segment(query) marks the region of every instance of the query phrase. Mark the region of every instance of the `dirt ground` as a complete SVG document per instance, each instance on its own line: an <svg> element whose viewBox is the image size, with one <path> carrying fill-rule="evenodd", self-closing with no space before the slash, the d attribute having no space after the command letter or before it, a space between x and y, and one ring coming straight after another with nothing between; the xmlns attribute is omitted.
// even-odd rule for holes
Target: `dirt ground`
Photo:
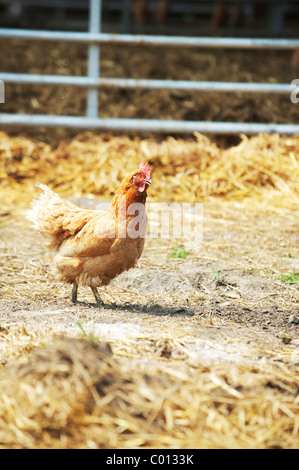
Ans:
<svg viewBox="0 0 299 470"><path fill-rule="evenodd" d="M248 202L239 205L241 221L230 220L231 211L239 210L235 203L223 203L223 219L213 218L213 212L219 202L204 204L204 230L202 246L188 245L188 240L149 239L138 266L114 280L109 287L101 289L105 307L100 309L96 308L91 291L82 287L79 291L79 302L76 306L69 301L70 287L58 283L51 275L48 257L41 246L41 241L24 219L24 210L15 218L15 222L1 228L1 329L7 329L22 325L28 334L28 345L36 337L44 336L48 339L59 333L79 335L84 331L112 343L116 351L126 344L131 343L130 355L138 355L146 361L151 342L153 349L158 341L178 341L183 337L192 358L222 361L263 360L269 353L271 357L284 355L284 359L296 363L299 344L299 284L290 284L279 279L279 273L299 271L298 250L298 231L292 219L288 224L288 213L273 219L273 212L268 215L270 231L265 233L265 213L260 215L260 228L258 218L245 213ZM26 339L22 338L23 344L8 345L2 352L2 363L12 354L20 354L19 348L26 348ZM185 259L171 257L175 246L191 246ZM168 355L170 361L179 351L166 351L162 349L159 353ZM39 274L38 285L31 284L30 276L36 280L36 270ZM7 288L7 276L14 285L13 290ZM90 208L91 202L97 207L97 199L86 199ZM80 202L81 207L87 206L82 198Z"/></svg>
<svg viewBox="0 0 299 470"><path fill-rule="evenodd" d="M68 353L50 349L56 338L90 338L94 342L108 342L120 370L131 378L118 379L116 371L113 380L115 392L106 392L106 398L123 393L128 396L124 403L100 406L98 425L78 424L78 417L72 425L72 412L67 411L69 425L61 424L58 417L49 418L48 405L39 405L39 394L30 401L35 402L39 432L35 438L30 427L16 419L17 427L0 425L1 448L155 448L298 448L297 408L299 351L299 284L288 284L279 279L279 273L299 271L298 250L298 228L288 210L274 218L261 202L260 214L253 216L248 201L240 204L225 202L210 202L204 205L204 233L202 246L196 247L186 240L148 239L138 266L115 279L101 294L106 307L98 309L88 288L79 288L79 301L76 306L69 301L70 287L55 281L50 272L48 258L41 245L39 238L24 220L25 210L19 210L13 222L1 227L0 322L0 360L3 366L3 393L16 401L18 409L33 422L33 416L24 398L19 398L26 379L37 394L37 384L52 384L52 407L57 403L55 384L57 380L46 364L45 380L40 379L39 367L44 363L38 354L59 366ZM77 416L76 408L81 401L74 390L75 407L70 390L60 401ZM189 253L185 259L171 258L174 247L184 247ZM75 348L65 349L76 358L66 364L81 364ZM89 372L94 361L86 356L86 367ZM135 400L146 400L136 407L129 403ZM126 388L136 375L131 389L126 393ZM16 390L12 384L21 373ZM197 406L198 392L204 404ZM240 219L231 216L240 210ZM219 204L224 216L219 220ZM146 377L146 389L140 377ZM122 412L122 420L114 415ZM266 233L265 225L273 228ZM13 414L8 422L15 423ZM25 375L21 368L25 360ZM112 382L104 377L104 384ZM237 425L233 421L238 412Z"/></svg>
<svg viewBox="0 0 299 470"><path fill-rule="evenodd" d="M298 199L295 191L286 188L278 178L281 189L269 186L247 197L207 197L203 204L203 239L194 240L187 232L177 238L147 238L144 251L137 267L121 275L100 291L105 307L97 308L90 288L79 287L78 304L70 303L70 286L59 283L51 274L49 257L26 217L29 188L35 184L23 179L23 186L16 185L3 177L2 194L5 202L0 211L0 371L0 394L5 397L0 408L0 448L199 448L298 448L299 296ZM104 200L93 194L68 198L82 207L99 208ZM109 343L113 357L106 362L95 348L70 341L83 339L94 344ZM149 228L159 224L154 213L149 210ZM17 141L16 149L19 153L27 155ZM61 337L66 341L61 347L54 342ZM95 409L90 409L90 399L97 401ZM92 386L100 381L101 394ZM109 371L102 374L104 362ZM91 383L86 386L86 373ZM8 156L7 146L2 145ZM23 187L24 201L20 192Z"/></svg>

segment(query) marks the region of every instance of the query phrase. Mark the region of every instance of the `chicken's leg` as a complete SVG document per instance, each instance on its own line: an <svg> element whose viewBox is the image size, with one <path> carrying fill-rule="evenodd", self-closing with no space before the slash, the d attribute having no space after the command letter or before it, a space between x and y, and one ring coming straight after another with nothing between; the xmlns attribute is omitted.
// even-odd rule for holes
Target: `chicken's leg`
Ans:
<svg viewBox="0 0 299 470"><path fill-rule="evenodd" d="M72 303L76 303L77 301L77 294L78 286L74 281L72 291L70 299Z"/></svg>
<svg viewBox="0 0 299 470"><path fill-rule="evenodd" d="M98 292L96 287L91 287L91 289L94 295L97 305L99 308L104 305L104 304Z"/></svg>

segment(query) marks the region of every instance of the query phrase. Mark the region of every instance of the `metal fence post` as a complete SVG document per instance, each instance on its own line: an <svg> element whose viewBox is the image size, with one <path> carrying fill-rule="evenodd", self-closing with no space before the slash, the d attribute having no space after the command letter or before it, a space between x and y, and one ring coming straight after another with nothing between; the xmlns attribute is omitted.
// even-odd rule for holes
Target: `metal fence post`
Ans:
<svg viewBox="0 0 299 470"><path fill-rule="evenodd" d="M89 33L100 33L101 25L101 8L102 4L101 0L90 0L89 7ZM95 78L99 78L100 72L100 46L96 44L90 44L88 52L88 77ZM86 113L87 117L93 118L98 116L98 88L89 88L87 96L87 106Z"/></svg>

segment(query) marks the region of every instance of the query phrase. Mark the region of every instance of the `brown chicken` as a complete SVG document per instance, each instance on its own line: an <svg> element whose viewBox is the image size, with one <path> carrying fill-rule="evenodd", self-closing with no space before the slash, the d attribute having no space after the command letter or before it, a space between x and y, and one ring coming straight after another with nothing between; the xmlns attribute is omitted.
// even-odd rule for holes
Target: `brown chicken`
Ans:
<svg viewBox="0 0 299 470"><path fill-rule="evenodd" d="M43 190L42 194L32 202L32 209L28 211L28 219L32 221L36 229L43 236L46 246L53 252L53 259L54 273L60 281L73 284L71 299L74 304L77 300L78 285L89 286L94 294L98 306L104 305L96 287L108 285L111 280L124 271L134 267L142 253L144 246L147 222L147 216L145 208L148 187L151 185L150 170L148 163L141 163L138 169L132 172L123 180L114 197L107 211L91 210L82 209L61 197L46 186L40 185Z"/></svg>

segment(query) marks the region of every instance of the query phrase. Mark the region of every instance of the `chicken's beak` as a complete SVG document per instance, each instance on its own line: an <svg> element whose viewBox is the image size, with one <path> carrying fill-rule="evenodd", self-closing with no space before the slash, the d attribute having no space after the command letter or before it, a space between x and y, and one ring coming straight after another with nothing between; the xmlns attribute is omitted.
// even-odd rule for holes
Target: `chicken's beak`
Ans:
<svg viewBox="0 0 299 470"><path fill-rule="evenodd" d="M152 185L152 181L151 178L148 178L143 181L150 186Z"/></svg>

